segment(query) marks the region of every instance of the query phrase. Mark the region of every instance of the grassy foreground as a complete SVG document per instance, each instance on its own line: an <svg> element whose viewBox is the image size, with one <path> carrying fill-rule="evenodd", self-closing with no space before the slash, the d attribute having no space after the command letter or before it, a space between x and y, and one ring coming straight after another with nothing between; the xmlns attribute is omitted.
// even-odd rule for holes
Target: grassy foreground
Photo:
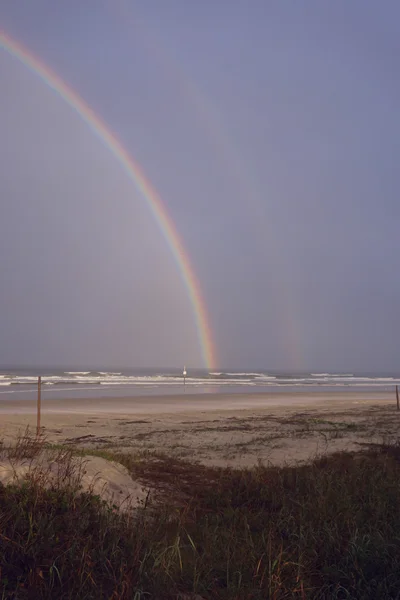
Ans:
<svg viewBox="0 0 400 600"><path fill-rule="evenodd" d="M158 490L151 499L131 516L108 507L92 494L79 494L74 486L55 485L46 490L38 478L32 478L21 486L0 486L0 598L26 599L173 599L190 600L211 599L352 598L363 599L400 598L400 448L384 446L358 454L341 454L318 460L311 465L292 468L271 468L260 466L247 470L214 469L160 456L137 458L125 455L109 455L124 463L134 476Z"/></svg>

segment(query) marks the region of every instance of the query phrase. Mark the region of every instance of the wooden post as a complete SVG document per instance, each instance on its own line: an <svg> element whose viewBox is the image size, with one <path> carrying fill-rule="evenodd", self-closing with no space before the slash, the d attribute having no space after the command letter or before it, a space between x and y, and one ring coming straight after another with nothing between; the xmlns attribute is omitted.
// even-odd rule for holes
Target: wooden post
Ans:
<svg viewBox="0 0 400 600"><path fill-rule="evenodd" d="M398 389L398 385L396 385L396 394L397 408L398 412L400 410L399 395Z"/></svg>
<svg viewBox="0 0 400 600"><path fill-rule="evenodd" d="M37 436L41 435L40 434L41 422L41 376L39 376L38 379L38 386L37 407Z"/></svg>

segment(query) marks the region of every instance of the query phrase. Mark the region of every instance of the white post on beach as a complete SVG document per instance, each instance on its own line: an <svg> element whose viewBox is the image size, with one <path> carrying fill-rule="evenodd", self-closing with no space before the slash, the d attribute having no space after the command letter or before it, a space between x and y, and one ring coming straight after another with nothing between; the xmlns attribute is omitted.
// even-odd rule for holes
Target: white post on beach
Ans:
<svg viewBox="0 0 400 600"><path fill-rule="evenodd" d="M37 436L41 435L40 434L41 418L41 376L38 376L38 387L37 408Z"/></svg>
<svg viewBox="0 0 400 600"><path fill-rule="evenodd" d="M183 373L184 382L184 386L185 388L186 378L187 372L186 370L186 366L184 366Z"/></svg>

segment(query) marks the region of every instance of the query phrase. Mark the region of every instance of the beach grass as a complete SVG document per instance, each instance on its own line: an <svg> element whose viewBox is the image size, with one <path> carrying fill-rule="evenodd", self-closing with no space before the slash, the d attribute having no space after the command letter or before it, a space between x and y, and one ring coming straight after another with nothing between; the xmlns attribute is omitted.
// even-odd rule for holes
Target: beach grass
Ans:
<svg viewBox="0 0 400 600"><path fill-rule="evenodd" d="M400 583L400 447L396 444L375 446L362 452L333 454L302 466L271 467L260 464L250 469L235 469L208 467L159 453L125 454L109 450L89 451L125 465L132 475L154 491L140 507L131 512L121 512L92 493L79 493L79 476L45 486L42 479L34 475L19 485L0 486L0 597L6 599L113 599L250 600L294 598L336 599L355 598L360 599L399 598ZM12 448L2 449L14 458L33 458L44 449L43 441L37 441L26 435ZM73 450L53 447L68 470Z"/></svg>

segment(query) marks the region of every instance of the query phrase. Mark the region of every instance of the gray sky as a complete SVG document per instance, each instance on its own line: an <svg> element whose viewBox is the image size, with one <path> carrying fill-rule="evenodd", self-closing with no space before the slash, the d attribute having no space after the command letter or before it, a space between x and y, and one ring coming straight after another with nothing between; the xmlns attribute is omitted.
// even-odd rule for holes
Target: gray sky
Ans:
<svg viewBox="0 0 400 600"><path fill-rule="evenodd" d="M160 194L192 260L207 305L220 366L234 368L364 370L400 370L399 194L400 6L397 1L340 0L330 1L202 0L70 0L0 1L0 28L29 48L80 94L116 134L140 164ZM146 203L119 164L80 118L32 72L0 49L0 364L42 365L47 364L142 366L201 366L201 355L191 305L172 255Z"/></svg>

